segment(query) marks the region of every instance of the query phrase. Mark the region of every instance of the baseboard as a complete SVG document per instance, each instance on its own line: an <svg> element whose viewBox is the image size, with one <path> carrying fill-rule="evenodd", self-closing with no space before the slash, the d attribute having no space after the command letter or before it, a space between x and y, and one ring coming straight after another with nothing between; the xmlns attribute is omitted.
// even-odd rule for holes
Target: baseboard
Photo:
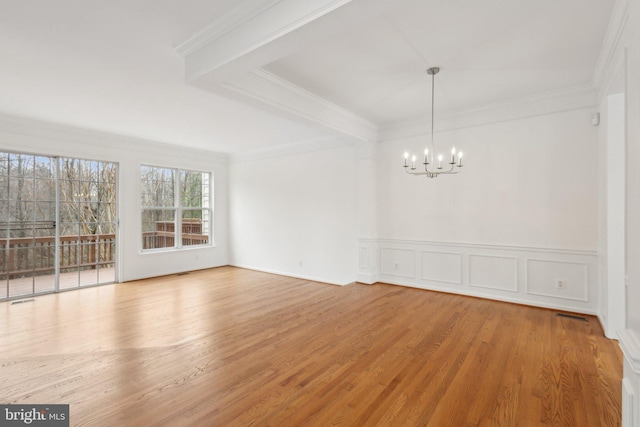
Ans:
<svg viewBox="0 0 640 427"><path fill-rule="evenodd" d="M230 266L240 268L278 275L288 277L311 281L333 285L341 286L345 286L350 284L354 282L353 280L346 282L338 282L334 281L324 278L320 277L308 276L279 270L267 269L246 265L240 264L229 264Z"/></svg>
<svg viewBox="0 0 640 427"><path fill-rule="evenodd" d="M357 276L357 280L355 280L359 283L366 284L373 284L377 282L378 280L376 275L374 274L360 273Z"/></svg>
<svg viewBox="0 0 640 427"><path fill-rule="evenodd" d="M447 293L458 295L504 302L528 306L537 307L554 310L579 314L584 314L593 316L597 316L597 312L595 310L583 309L577 309L571 305L555 304L550 304L545 302L531 301L523 298L498 296L494 295L487 295L481 292L476 292L458 289L453 289L446 287L423 285L408 284L404 283L384 280L379 282L388 284L427 290L431 291Z"/></svg>
<svg viewBox="0 0 640 427"><path fill-rule="evenodd" d="M598 309L597 318L604 333L607 338L615 340L619 340L618 336L617 331L609 331L607 327L605 326L607 325L606 321L602 316L601 312Z"/></svg>

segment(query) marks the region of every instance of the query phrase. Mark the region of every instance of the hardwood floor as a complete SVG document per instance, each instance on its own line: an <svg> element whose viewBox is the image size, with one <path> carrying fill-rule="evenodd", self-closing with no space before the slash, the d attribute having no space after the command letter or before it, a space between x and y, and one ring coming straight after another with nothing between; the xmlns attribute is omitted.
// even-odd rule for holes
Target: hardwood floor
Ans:
<svg viewBox="0 0 640 427"><path fill-rule="evenodd" d="M588 322L555 316L555 311L382 284L341 287L228 267L37 297L34 302L0 304L0 403L70 403L71 424L81 426L429 426L433 427L502 426L620 426L622 359L616 342L606 339L596 318L588 317Z"/></svg>

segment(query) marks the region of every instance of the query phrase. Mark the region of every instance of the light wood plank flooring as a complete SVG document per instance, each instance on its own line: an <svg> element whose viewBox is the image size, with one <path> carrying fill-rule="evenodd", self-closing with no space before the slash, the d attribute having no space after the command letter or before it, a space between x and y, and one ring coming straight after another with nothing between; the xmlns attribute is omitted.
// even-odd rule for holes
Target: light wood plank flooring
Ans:
<svg viewBox="0 0 640 427"><path fill-rule="evenodd" d="M434 427L501 426L620 426L622 359L616 342L606 339L597 320L589 316L587 322L555 316L555 311L382 284L341 287L229 267L36 297L34 302L0 304L0 402L5 403L70 403L71 425L86 426L429 426Z"/></svg>

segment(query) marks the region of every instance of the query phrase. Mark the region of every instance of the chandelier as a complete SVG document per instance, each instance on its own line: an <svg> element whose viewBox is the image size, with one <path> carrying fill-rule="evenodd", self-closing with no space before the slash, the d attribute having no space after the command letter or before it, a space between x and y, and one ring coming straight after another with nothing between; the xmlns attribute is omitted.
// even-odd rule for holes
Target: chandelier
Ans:
<svg viewBox="0 0 640 427"><path fill-rule="evenodd" d="M439 154L437 158L437 164L434 158L435 152L434 141L434 86L435 76L440 70L438 66L427 69L427 73L432 76L431 99L431 142L430 140L431 151L426 147L424 151L423 168L416 168L416 156L412 154L410 164L408 151L404 153L404 169L407 174L416 175L423 175L429 178L435 178L440 175L449 174L457 174L463 166L462 161L463 152L456 153L455 146L451 150L451 154L450 161L443 163L444 159L443 155Z"/></svg>

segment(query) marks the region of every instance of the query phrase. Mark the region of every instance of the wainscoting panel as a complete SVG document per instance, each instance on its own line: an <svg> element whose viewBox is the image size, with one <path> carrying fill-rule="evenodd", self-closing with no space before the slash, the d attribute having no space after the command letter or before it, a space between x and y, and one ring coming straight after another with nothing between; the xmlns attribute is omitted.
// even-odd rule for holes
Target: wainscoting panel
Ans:
<svg viewBox="0 0 640 427"><path fill-rule="evenodd" d="M634 423L636 409L635 406L636 399L635 396L635 392L632 385L631 381L627 378L623 378L622 383L622 427L632 427L638 425Z"/></svg>
<svg viewBox="0 0 640 427"><path fill-rule="evenodd" d="M518 292L518 277L517 258L491 255L469 255L469 285L471 286L510 291L513 292Z"/></svg>
<svg viewBox="0 0 640 427"><path fill-rule="evenodd" d="M361 283L372 284L377 281L377 273L378 269L377 262L377 245L375 239L359 239L358 248L359 253L358 256L358 268L357 281Z"/></svg>
<svg viewBox="0 0 640 427"><path fill-rule="evenodd" d="M383 239L359 239L360 259L358 282L370 283L381 282L505 301L588 314L598 314L597 253L593 251L584 251L538 248L432 242Z"/></svg>
<svg viewBox="0 0 640 427"><path fill-rule="evenodd" d="M461 268L462 258L460 253L449 253L429 251L422 251L422 279L453 284L461 284Z"/></svg>
<svg viewBox="0 0 640 427"><path fill-rule="evenodd" d="M640 397L639 393L640 387L640 340L637 331L626 329L618 332L619 342L623 355L622 405L622 427L638 427L640 424Z"/></svg>
<svg viewBox="0 0 640 427"><path fill-rule="evenodd" d="M561 261L556 261L536 259L526 259L526 289L527 293L531 294L583 301L588 301L588 265L585 263Z"/></svg>
<svg viewBox="0 0 640 427"><path fill-rule="evenodd" d="M415 250L405 249L381 248L381 273L399 277L412 278L416 278L416 254Z"/></svg>

